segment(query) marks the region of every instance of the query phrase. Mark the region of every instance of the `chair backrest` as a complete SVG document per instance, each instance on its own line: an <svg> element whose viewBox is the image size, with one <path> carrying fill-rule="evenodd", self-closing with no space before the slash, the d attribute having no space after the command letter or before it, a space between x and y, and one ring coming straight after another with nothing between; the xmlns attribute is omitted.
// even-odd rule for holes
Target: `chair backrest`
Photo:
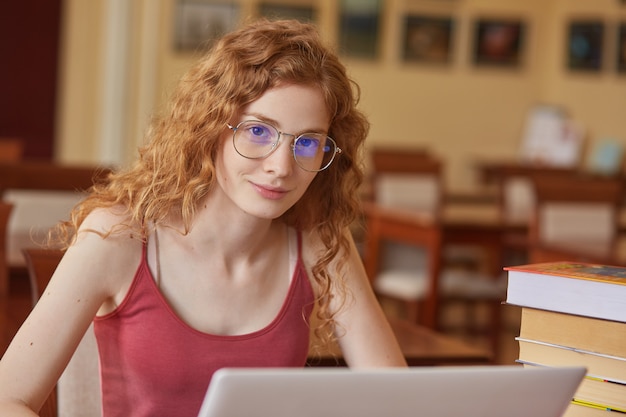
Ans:
<svg viewBox="0 0 626 417"><path fill-rule="evenodd" d="M23 158L24 148L24 144L23 140L16 138L8 138L4 137L0 139L0 162L20 162Z"/></svg>
<svg viewBox="0 0 626 417"><path fill-rule="evenodd" d="M1 197L4 201L13 205L14 209L7 230L7 248L6 257L10 268L25 267L22 249L32 247L41 247L46 244L49 230L61 221L69 219L70 210L87 194L80 192L68 191L8 189Z"/></svg>
<svg viewBox="0 0 626 417"><path fill-rule="evenodd" d="M4 163L4 161L0 161L0 195L9 189L69 191L86 190L90 188L95 182L105 179L111 171L109 167L89 166L66 165L44 162L32 162Z"/></svg>
<svg viewBox="0 0 626 417"><path fill-rule="evenodd" d="M560 260L609 262L616 257L619 218L624 196L623 182L620 178L580 175L544 175L533 176L536 204L529 232L532 262L547 261L546 255L549 251L558 249Z"/></svg>
<svg viewBox="0 0 626 417"><path fill-rule="evenodd" d="M93 329L93 325L91 325L76 350L72 358L61 377L55 390L44 407L48 417L59 416L67 417L92 416L101 416L101 395L99 377L99 364L97 346ZM64 253L63 250L26 248L23 252L28 268L34 304L44 291Z"/></svg>
<svg viewBox="0 0 626 417"><path fill-rule="evenodd" d="M441 160L426 150L412 149L375 148L371 151L372 173L372 187L374 199L378 205L385 207L405 208L431 214L438 218L441 212L443 197L443 177Z"/></svg>
<svg viewBox="0 0 626 417"><path fill-rule="evenodd" d="M8 241L7 246L7 254L9 267L24 268L24 262L21 249L25 247L39 246L45 242L48 230L60 221L68 218L71 208L86 194L82 193L92 186L95 181L102 180L112 171L108 168L93 166L72 166L43 162L32 162L4 163L0 160L0 198L14 206L13 214L7 230Z"/></svg>
<svg viewBox="0 0 626 417"><path fill-rule="evenodd" d="M497 182L499 203L499 210L502 220L505 225L520 225L527 226L534 213L536 202L536 198L533 178L545 176L569 176L574 175L574 169L520 164L504 164L493 168L494 172L492 174Z"/></svg>

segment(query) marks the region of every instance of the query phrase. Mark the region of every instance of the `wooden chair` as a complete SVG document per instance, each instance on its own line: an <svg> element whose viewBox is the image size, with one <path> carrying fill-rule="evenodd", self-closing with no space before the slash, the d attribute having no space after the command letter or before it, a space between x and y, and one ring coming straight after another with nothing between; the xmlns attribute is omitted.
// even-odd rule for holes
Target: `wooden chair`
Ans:
<svg viewBox="0 0 626 417"><path fill-rule="evenodd" d="M530 225L529 235L530 261L534 263L561 260L614 264L618 264L620 260L617 253L620 211L624 200L624 187L622 178L584 175L544 175L533 176L536 205Z"/></svg>
<svg viewBox="0 0 626 417"><path fill-rule="evenodd" d="M436 329L440 324L440 304L455 301L474 303L487 300L498 308L504 296L504 287L482 273L448 268L444 263L444 249L442 209L444 192L443 177L443 163L435 156L423 151L372 149L373 191L374 201L365 205L367 222L365 264L375 292L381 297L396 299L403 302L412 319ZM499 321L489 324L489 330L492 340L496 340L499 333ZM394 184L393 179L398 179L400 185ZM495 352L497 342L493 342Z"/></svg>
<svg viewBox="0 0 626 417"><path fill-rule="evenodd" d="M503 256L502 263L505 265L525 263L528 261L529 235L529 225L536 206L536 199L533 178L539 176L569 176L574 174L574 169L524 164L516 164L504 163L492 165L490 174L496 183L500 219L503 228L502 239L502 252Z"/></svg>
<svg viewBox="0 0 626 417"><path fill-rule="evenodd" d="M79 345L56 386L41 411L40 415L50 417L60 416L64 417L97 416L101 415L101 398L99 378L99 364L97 347L92 325L88 330ZM64 252L60 250L27 248L22 250L26 260L31 286L31 292L34 305L43 293Z"/></svg>
<svg viewBox="0 0 626 417"><path fill-rule="evenodd" d="M380 298L393 300L403 304L409 320L418 322L430 328L435 328L437 323L439 273L441 261L441 231L438 223L441 200L441 163L426 152L418 150L374 149L371 153L373 174L371 180L372 201L365 203L366 231L366 248L364 262L374 290Z"/></svg>
<svg viewBox="0 0 626 417"><path fill-rule="evenodd" d="M431 219L409 210L380 207L374 203L366 203L364 207L366 219L366 246L364 264L374 290L379 297L394 300L404 305L408 319L432 329L437 327L439 303L439 276L441 265L441 251L442 233L438 224Z"/></svg>
<svg viewBox="0 0 626 417"><path fill-rule="evenodd" d="M379 206L396 208L401 207L420 212L425 215L432 216L436 219L440 216L444 197L443 172L443 164L436 156L425 150L418 150L374 148L371 153L372 173L371 179L373 198Z"/></svg>

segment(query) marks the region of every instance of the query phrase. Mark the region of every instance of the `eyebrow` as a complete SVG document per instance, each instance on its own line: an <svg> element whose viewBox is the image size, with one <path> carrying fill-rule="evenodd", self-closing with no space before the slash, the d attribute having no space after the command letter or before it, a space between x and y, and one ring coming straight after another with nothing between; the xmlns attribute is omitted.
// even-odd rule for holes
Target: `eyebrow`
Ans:
<svg viewBox="0 0 626 417"><path fill-rule="evenodd" d="M317 128L303 129L298 132L293 133L287 132L282 132L282 130L277 127L280 123L276 120L261 114L257 113L246 113L242 114L243 120L247 120L246 117L252 117L256 119L273 125L281 132L286 134L298 136L304 133L319 133L327 135L329 133L325 129Z"/></svg>

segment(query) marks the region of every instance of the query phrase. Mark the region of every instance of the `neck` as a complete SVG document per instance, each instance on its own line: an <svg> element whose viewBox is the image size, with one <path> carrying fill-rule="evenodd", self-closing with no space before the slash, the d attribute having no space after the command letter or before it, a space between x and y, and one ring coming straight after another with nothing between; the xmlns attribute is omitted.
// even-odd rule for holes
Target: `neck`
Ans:
<svg viewBox="0 0 626 417"><path fill-rule="evenodd" d="M209 201L197 211L187 239L194 246L207 248L215 253L221 253L224 257L238 256L249 254L253 256L267 247L268 243L272 241L280 232L286 230L281 220L261 219L238 210L213 207Z"/></svg>

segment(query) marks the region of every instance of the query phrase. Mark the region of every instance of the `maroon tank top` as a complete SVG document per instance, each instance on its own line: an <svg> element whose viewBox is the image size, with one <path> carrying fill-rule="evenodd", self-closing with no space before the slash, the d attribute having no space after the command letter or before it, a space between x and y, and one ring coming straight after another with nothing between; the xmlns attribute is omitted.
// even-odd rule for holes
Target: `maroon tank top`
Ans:
<svg viewBox="0 0 626 417"><path fill-rule="evenodd" d="M95 318L94 327L99 349L103 408L103 417L185 416L196 417L210 380L215 370L225 367L301 367L305 365L309 344L309 320L314 302L314 294L300 255L301 237L298 232L296 245L290 238L290 259L295 258L295 266L288 293L278 314L271 323L264 328L249 334L230 336L213 335L201 332L189 326L178 317L161 294L147 265L145 244L141 262L125 299L113 313Z"/></svg>

